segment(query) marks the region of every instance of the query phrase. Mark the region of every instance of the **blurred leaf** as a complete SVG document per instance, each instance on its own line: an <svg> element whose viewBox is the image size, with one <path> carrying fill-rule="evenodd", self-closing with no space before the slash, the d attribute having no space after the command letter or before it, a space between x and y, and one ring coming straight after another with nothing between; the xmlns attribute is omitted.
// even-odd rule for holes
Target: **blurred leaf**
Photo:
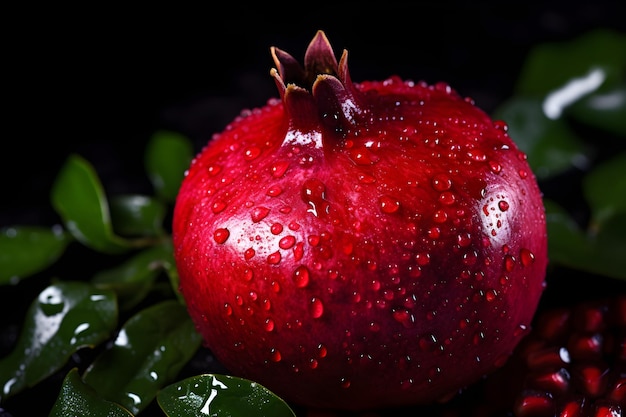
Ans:
<svg viewBox="0 0 626 417"><path fill-rule="evenodd" d="M165 217L166 209L165 205L160 201L149 196L137 195L123 195L110 198L110 206L113 229L122 236L161 236L164 234L163 223Z"/></svg>
<svg viewBox="0 0 626 417"><path fill-rule="evenodd" d="M117 323L117 309L115 296L112 292L96 290L91 285L80 282L66 282L52 285L43 290L29 308L18 342L11 354L0 360L0 386L4 387L3 395L10 396L27 387L31 387L62 368L73 353L82 348L95 346L109 338Z"/></svg>
<svg viewBox="0 0 626 417"><path fill-rule="evenodd" d="M158 390L175 379L181 369L199 348L201 340L184 306L172 299L149 307L129 319L121 329L112 347L101 354L87 370L82 378L103 397L121 404L136 414L145 408L155 397Z"/></svg>
<svg viewBox="0 0 626 417"><path fill-rule="evenodd" d="M527 154L529 163L539 181L561 173L573 167L584 168L588 165L589 151L583 142L563 119L552 120L546 117L541 108L541 101L536 98L529 98L515 97L508 100L495 109L493 113L494 118L505 120L508 125L508 133L522 151Z"/></svg>
<svg viewBox="0 0 626 417"><path fill-rule="evenodd" d="M76 368L70 370L64 379L59 395L48 417L99 417L103 416L112 417L132 417L133 415L127 410L115 403L100 398L94 390L82 381Z"/></svg>
<svg viewBox="0 0 626 417"><path fill-rule="evenodd" d="M52 205L63 220L66 228L76 239L85 245L98 251L109 253L120 253L128 250L131 246L130 242L115 235L112 229L108 203L97 174L91 165L84 159L77 155L72 155L67 160L54 182L51 193Z"/></svg>
<svg viewBox="0 0 626 417"><path fill-rule="evenodd" d="M193 157L193 148L191 143L188 138L179 133L164 130L158 131L153 135L148 144L145 155L145 162L146 170L158 196L167 202L174 202L178 193L185 171L188 169Z"/></svg>
<svg viewBox="0 0 626 417"><path fill-rule="evenodd" d="M626 233L626 212L620 212L606 220L603 228L595 234L589 234L580 228L564 209L547 198L544 202L546 209L546 216L548 232L548 239L550 262L560 264L576 269L615 278L626 279L626 241L624 237Z"/></svg>
<svg viewBox="0 0 626 417"><path fill-rule="evenodd" d="M626 135L626 56L626 34L606 29L590 31L571 41L539 44L531 50L521 71L516 88L518 96L542 98L542 108L547 117L558 120L563 115L567 115L590 126L619 135Z"/></svg>
<svg viewBox="0 0 626 417"><path fill-rule="evenodd" d="M118 296L120 309L124 310L128 310L142 301L152 288L156 277L163 271L169 271L173 262L173 256L171 243L169 241L163 244L142 250L119 266L97 272L92 279L92 283L98 288L109 289L115 291Z"/></svg>
<svg viewBox="0 0 626 417"><path fill-rule="evenodd" d="M295 413L284 401L262 385L252 381L231 376L215 374L206 374L192 377L168 386L159 392L157 399L160 406L166 413L168 417L203 417L212 416L219 417L240 416L269 417L295 417Z"/></svg>
<svg viewBox="0 0 626 417"><path fill-rule="evenodd" d="M58 225L51 228L47 228L35 226L17 226L0 229L0 285L15 284L21 279L32 275L45 269L58 260L65 250L72 237Z"/></svg>
<svg viewBox="0 0 626 417"><path fill-rule="evenodd" d="M599 165L592 170L583 180L583 188L586 199L591 207L592 215L592 222L594 228L602 227L602 223L616 213L622 211L626 212L626 153L622 153Z"/></svg>
<svg viewBox="0 0 626 417"><path fill-rule="evenodd" d="M517 82L516 91L518 95L541 97L555 90L560 89L571 81L587 75L596 68L602 71L603 83L592 91L604 91L611 90L624 81L626 65L626 35L609 29L598 29L586 33L570 41L554 42L537 44L529 53L522 68Z"/></svg>

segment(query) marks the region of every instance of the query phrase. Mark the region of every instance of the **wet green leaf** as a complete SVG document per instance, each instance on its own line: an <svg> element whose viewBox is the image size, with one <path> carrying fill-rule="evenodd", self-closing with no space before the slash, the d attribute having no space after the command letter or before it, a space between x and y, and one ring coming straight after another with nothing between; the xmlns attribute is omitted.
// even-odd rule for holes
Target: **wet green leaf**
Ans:
<svg viewBox="0 0 626 417"><path fill-rule="evenodd" d="M583 34L577 38L567 41L537 44L529 53L520 72L516 88L517 95L542 97L551 92L561 89L570 82L586 77L595 70L600 70L597 84L589 83L590 90L585 95L597 91L607 91L622 83L626 76L626 35L609 29L598 29ZM582 84L579 91L585 90Z"/></svg>
<svg viewBox="0 0 626 417"><path fill-rule="evenodd" d="M181 369L199 348L201 340L184 306L173 299L149 307L132 317L125 323L111 348L102 353L86 371L83 380L91 386L103 397L121 404L136 414L145 408L155 397L158 390L175 379Z"/></svg>
<svg viewBox="0 0 626 417"><path fill-rule="evenodd" d="M531 50L521 71L516 89L519 96L541 98L542 108L548 118L558 119L565 115L599 129L621 135L626 134L626 56L626 34L606 29L598 29L584 34L570 41L539 44Z"/></svg>
<svg viewBox="0 0 626 417"><path fill-rule="evenodd" d="M548 232L548 239L550 262L567 266L576 269L615 278L626 279L626 241L623 237L626 233L626 212L619 212L606 220L603 228L596 232L590 233L580 228L564 209L555 203L546 199L544 203L546 207L546 216Z"/></svg>
<svg viewBox="0 0 626 417"><path fill-rule="evenodd" d="M250 380L217 374L206 374L189 378L168 386L159 392L157 399L160 406L166 413L168 417L204 417L208 416L223 417L247 416L262 417L295 417L294 411L280 398L263 386Z"/></svg>
<svg viewBox="0 0 626 417"><path fill-rule="evenodd" d="M167 241L162 244L142 250L118 266L97 272L92 279L92 283L98 288L114 290L118 296L120 309L128 310L142 301L151 290L157 276L164 271L168 273L174 263L171 242Z"/></svg>
<svg viewBox="0 0 626 417"><path fill-rule="evenodd" d="M59 395L56 400L48 417L99 417L103 416L112 417L132 417L133 414L118 404L103 399L89 386L82 381L76 368L70 370L64 379Z"/></svg>
<svg viewBox="0 0 626 417"><path fill-rule="evenodd" d="M21 279L42 271L54 263L63 253L72 237L64 231L62 227L56 226L49 228L34 226L15 226L0 229L0 285L15 284Z"/></svg>
<svg viewBox="0 0 626 417"><path fill-rule="evenodd" d="M168 202L174 202L176 197L185 172L188 169L193 157L193 148L191 143L188 138L176 132L162 130L155 133L151 138L148 144L145 155L145 164L148 175L159 197Z"/></svg>
<svg viewBox="0 0 626 417"><path fill-rule="evenodd" d="M51 195L52 205L63 220L66 228L76 239L85 245L99 251L107 253L120 253L128 250L131 246L130 242L114 234L112 227L107 199L97 174L91 164L78 155L71 155L61 169L53 185Z"/></svg>
<svg viewBox="0 0 626 417"><path fill-rule="evenodd" d="M163 223L166 212L166 207L162 202L150 196L138 195L123 195L110 198L110 203L111 217L114 231L123 236L162 236L165 232L163 228Z"/></svg>
<svg viewBox="0 0 626 417"><path fill-rule="evenodd" d="M95 346L109 338L117 324L117 308L115 296L112 292L99 290L86 283L80 282L63 282L50 286L43 290L29 308L18 342L11 354L0 360L0 384L3 388L2 396L11 396L27 387L31 387L60 369L74 352L82 348Z"/></svg>
<svg viewBox="0 0 626 417"><path fill-rule="evenodd" d="M571 127L562 119L553 120L546 117L541 107L541 100L533 98L514 97L501 104L493 113L493 118L505 120L508 125L508 133L522 151L527 154L529 163L538 179L545 179L563 172L575 166L583 169L589 162L590 152L588 148Z"/></svg>
<svg viewBox="0 0 626 417"><path fill-rule="evenodd" d="M626 212L626 153L622 153L600 164L587 174L583 181L583 188L587 202L589 203L592 213L592 227L597 228L602 227L605 221L616 213L622 211Z"/></svg>

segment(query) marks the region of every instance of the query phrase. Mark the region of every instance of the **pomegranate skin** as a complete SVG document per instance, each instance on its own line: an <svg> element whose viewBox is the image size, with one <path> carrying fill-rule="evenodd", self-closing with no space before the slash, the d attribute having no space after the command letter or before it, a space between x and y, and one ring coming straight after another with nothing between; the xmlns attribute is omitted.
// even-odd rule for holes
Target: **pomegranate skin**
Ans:
<svg viewBox="0 0 626 417"><path fill-rule="evenodd" d="M506 132L506 125L489 116L446 84L431 85L392 77L386 80L352 83L348 75L346 51L337 65L324 34L320 31L307 50L304 72L293 72L292 57L279 50L272 50L279 71L273 71L281 99L272 99L263 107L244 112L222 132L214 135L192 162L180 188L173 216L173 241L181 291L195 325L218 360L235 375L255 380L294 404L322 408L361 410L444 401L503 364L528 330L543 291L547 257L546 225L540 190L525 157Z"/></svg>

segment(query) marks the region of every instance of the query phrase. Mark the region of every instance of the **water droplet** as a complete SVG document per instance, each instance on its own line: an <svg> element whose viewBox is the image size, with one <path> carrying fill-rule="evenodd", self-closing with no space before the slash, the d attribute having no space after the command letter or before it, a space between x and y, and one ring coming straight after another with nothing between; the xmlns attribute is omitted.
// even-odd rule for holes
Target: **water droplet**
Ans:
<svg viewBox="0 0 626 417"><path fill-rule="evenodd" d="M502 167L499 163L494 161L490 161L489 163L490 169L491 167L492 172L496 173L500 173L502 169Z"/></svg>
<svg viewBox="0 0 626 417"><path fill-rule="evenodd" d="M324 307L322 302L319 298L315 297L313 297L310 301L310 307L309 305L311 316L314 318L319 318L323 315L324 311Z"/></svg>
<svg viewBox="0 0 626 417"><path fill-rule="evenodd" d="M252 160L258 157L261 153L261 149L255 146L251 146L251 147L246 148L244 152L244 159L248 161Z"/></svg>
<svg viewBox="0 0 626 417"><path fill-rule="evenodd" d="M317 368L319 364L317 360L315 358L311 358L309 364L309 365L311 369L315 369Z"/></svg>
<svg viewBox="0 0 626 417"><path fill-rule="evenodd" d="M267 258L267 262L270 264L275 265L279 263L280 263L282 257L280 253L281 252L276 251L276 252L270 254Z"/></svg>
<svg viewBox="0 0 626 417"><path fill-rule="evenodd" d="M435 335L434 334L430 334L419 338L418 345L419 347L422 351L429 352L435 351L437 347L437 339Z"/></svg>
<svg viewBox="0 0 626 417"><path fill-rule="evenodd" d="M437 223L441 223L439 224L446 222L448 216L445 210L441 209L438 209L433 215L433 220Z"/></svg>
<svg viewBox="0 0 626 417"><path fill-rule="evenodd" d="M270 360L273 362L279 362L282 360L282 356L279 350L275 348L272 348L270 351Z"/></svg>
<svg viewBox="0 0 626 417"><path fill-rule="evenodd" d="M283 225L279 223L274 223L270 226L270 230L272 234L276 235L280 234L283 230Z"/></svg>
<svg viewBox="0 0 626 417"><path fill-rule="evenodd" d="M224 306L224 311L227 316L231 316L233 314L233 310L231 305L229 303L225 303Z"/></svg>
<svg viewBox="0 0 626 417"><path fill-rule="evenodd" d="M514 267L516 262L515 258L511 255L506 254L504 258L504 267L507 272L511 272L512 271Z"/></svg>
<svg viewBox="0 0 626 417"><path fill-rule="evenodd" d="M225 243L228 238L230 234L229 230L225 228L219 228L215 230L214 235L214 239L218 244L222 244Z"/></svg>
<svg viewBox="0 0 626 417"><path fill-rule="evenodd" d="M245 260L249 260L253 257L255 256L255 251L253 248L249 248L245 250L244 254L244 258Z"/></svg>
<svg viewBox="0 0 626 417"><path fill-rule="evenodd" d="M274 322L271 318L267 318L265 321L264 326L265 330L269 332L273 331L275 327L275 323Z"/></svg>
<svg viewBox="0 0 626 417"><path fill-rule="evenodd" d="M392 315L393 319L400 323L406 328L408 328L412 326L414 322L414 318L410 312L407 310L402 309L398 310L393 310Z"/></svg>
<svg viewBox="0 0 626 417"><path fill-rule="evenodd" d="M254 271L251 269L248 268L244 270L244 280L246 281L250 281L253 279L254 275Z"/></svg>
<svg viewBox="0 0 626 417"><path fill-rule="evenodd" d="M486 291L485 296L486 301L490 302L494 301L497 297L497 291L493 289L490 289Z"/></svg>
<svg viewBox="0 0 626 417"><path fill-rule="evenodd" d="M528 174L526 170L522 169L521 168L518 172L519 176L523 179L527 178Z"/></svg>
<svg viewBox="0 0 626 417"><path fill-rule="evenodd" d="M255 207L251 212L251 218L254 223L261 221L263 219L269 214L270 210L269 208L261 206L257 207Z"/></svg>
<svg viewBox="0 0 626 417"><path fill-rule="evenodd" d="M302 259L304 255L304 246L303 242L299 242L294 246L293 250L294 258L295 261L298 261Z"/></svg>
<svg viewBox="0 0 626 417"><path fill-rule="evenodd" d="M450 189L452 185L452 182L448 176L444 174L438 174L433 177L432 181L432 185L435 190L442 192Z"/></svg>
<svg viewBox="0 0 626 417"><path fill-rule="evenodd" d="M309 283L310 274L308 269L305 265L301 265L296 268L293 274L293 280L297 288L302 288L306 287Z"/></svg>
<svg viewBox="0 0 626 417"><path fill-rule="evenodd" d="M207 167L207 171L210 176L214 176L218 174L222 171L222 167L218 165L211 165Z"/></svg>
<svg viewBox="0 0 626 417"><path fill-rule="evenodd" d="M341 378L340 382L340 386L345 389L349 388L351 384L350 380L349 380L345 378Z"/></svg>
<svg viewBox="0 0 626 417"><path fill-rule="evenodd" d="M216 201L212 204L211 209L214 214L217 214L223 211L227 206L228 205L224 202L220 200L219 200L217 201Z"/></svg>
<svg viewBox="0 0 626 417"><path fill-rule="evenodd" d="M427 233L430 239L438 239L440 236L441 231L440 230L438 227L433 227L429 229Z"/></svg>
<svg viewBox="0 0 626 417"><path fill-rule="evenodd" d="M450 191L445 191L441 193L439 197L439 201L444 205L451 205L455 203L456 198L454 194Z"/></svg>
<svg viewBox="0 0 626 417"><path fill-rule="evenodd" d="M471 243L471 235L468 233L462 233L457 236L457 243L458 243L460 247L466 247L470 245Z"/></svg>
<svg viewBox="0 0 626 417"><path fill-rule="evenodd" d="M319 344L318 347L318 357L320 358L324 358L326 357L328 352L326 346L323 344Z"/></svg>
<svg viewBox="0 0 626 417"><path fill-rule="evenodd" d="M528 249L524 248L523 247L520 251L520 259L523 266L529 266L534 263L535 257L533 253Z"/></svg>
<svg viewBox="0 0 626 417"><path fill-rule="evenodd" d="M422 252L416 254L414 259L418 265L423 266L429 264L430 260L430 256L428 253Z"/></svg>
<svg viewBox="0 0 626 417"><path fill-rule="evenodd" d="M508 210L509 209L509 205L507 201L502 200L498 202L498 206L501 211L504 212Z"/></svg>
<svg viewBox="0 0 626 417"><path fill-rule="evenodd" d="M384 195L379 198L379 203L381 211L385 213L390 214L394 213L398 211L400 207L400 202L396 199L393 198L387 195Z"/></svg>
<svg viewBox="0 0 626 417"><path fill-rule="evenodd" d="M285 173L289 165L289 163L285 161L279 161L281 162L276 162L271 168L271 173L273 177L277 178L282 177Z"/></svg>
<svg viewBox="0 0 626 417"><path fill-rule="evenodd" d="M324 214L328 214L330 207L330 205L325 197L326 187L320 180L313 178L306 180L303 185L301 193L302 200L310 207L306 210L317 217Z"/></svg>
<svg viewBox="0 0 626 417"><path fill-rule="evenodd" d="M295 244L296 240L296 238L291 235L290 235L282 237L279 242L279 246L280 248L285 250L290 248Z"/></svg>
<svg viewBox="0 0 626 417"><path fill-rule="evenodd" d="M281 187L277 185L272 185L274 186L271 186L267 189L266 194L267 195L271 197L275 197L279 196L282 192L283 191Z"/></svg>

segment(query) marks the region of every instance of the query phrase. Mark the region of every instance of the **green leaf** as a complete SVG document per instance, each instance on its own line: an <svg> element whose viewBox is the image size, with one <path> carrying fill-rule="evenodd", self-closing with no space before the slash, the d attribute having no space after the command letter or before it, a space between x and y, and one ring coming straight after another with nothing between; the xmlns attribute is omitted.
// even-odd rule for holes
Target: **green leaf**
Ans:
<svg viewBox="0 0 626 417"><path fill-rule="evenodd" d="M114 234L111 223L108 202L97 174L91 165L84 159L77 155L72 155L67 160L58 175L53 185L51 195L52 205L63 220L66 228L75 238L86 246L104 253L122 253L131 247L130 242Z"/></svg>
<svg viewBox="0 0 626 417"><path fill-rule="evenodd" d="M592 224L595 229L602 227L605 221L616 213L622 211L626 211L626 153L622 153L595 167L583 180L583 188L586 199L590 206L592 213Z"/></svg>
<svg viewBox="0 0 626 417"><path fill-rule="evenodd" d="M3 395L10 396L27 387L31 387L62 368L72 354L83 347L92 347L108 339L117 325L117 309L115 296L112 292L96 290L91 285L80 282L62 282L48 287L42 291L29 308L18 342L11 354L0 360L0 386L4 387Z"/></svg>
<svg viewBox="0 0 626 417"><path fill-rule="evenodd" d="M542 98L542 109L548 118L558 119L565 115L593 127L619 135L626 135L626 56L626 34L606 29L590 31L571 41L539 44L531 50L521 71L516 88L518 96Z"/></svg>
<svg viewBox="0 0 626 417"><path fill-rule="evenodd" d="M116 403L105 400L99 397L93 389L82 381L76 368L70 370L64 379L59 395L56 400L48 417L99 417L103 416L112 417L131 417L134 415Z"/></svg>
<svg viewBox="0 0 626 417"><path fill-rule="evenodd" d="M146 170L158 196L167 202L171 202L175 201L177 195L186 170L188 169L193 157L193 148L191 143L188 138L179 133L162 130L155 133L151 138L148 144L145 155L145 164Z"/></svg>
<svg viewBox="0 0 626 417"><path fill-rule="evenodd" d="M147 308L129 319L122 328L112 347L101 354L85 372L83 380L91 386L103 397L123 405L135 414L144 409L155 397L158 390L175 379L179 372L200 346L201 340L184 306L174 300L169 300Z"/></svg>
<svg viewBox="0 0 626 417"><path fill-rule="evenodd" d="M111 217L114 231L119 234L125 236L161 236L164 234L163 223L166 212L166 207L162 202L149 196L139 195L123 195L111 197L110 201Z"/></svg>
<svg viewBox="0 0 626 417"><path fill-rule="evenodd" d="M159 392L157 399L160 406L166 413L168 417L205 417L209 416L222 417L247 416L262 417L295 417L295 413L284 401L262 385L252 381L231 376L216 374L207 374L185 379L177 383L168 386Z"/></svg>
<svg viewBox="0 0 626 417"><path fill-rule="evenodd" d="M96 273L92 279L92 283L98 288L114 290L118 296L120 309L128 310L142 301L152 288L156 277L163 271L168 272L174 263L171 242L167 241L163 244L142 250L120 265L113 268L102 270Z"/></svg>
<svg viewBox="0 0 626 417"><path fill-rule="evenodd" d="M0 229L0 285L15 284L21 279L32 275L45 269L58 260L65 250L72 237L59 226L48 228L33 226L15 226Z"/></svg>
<svg viewBox="0 0 626 417"><path fill-rule="evenodd" d="M610 90L624 80L626 64L626 35L609 29L598 29L586 33L572 40L559 42L543 43L536 45L529 53L520 72L515 92L520 95L542 97L551 92L561 89L570 82L589 75L593 70L600 70L601 82L598 86L587 93Z"/></svg>
<svg viewBox="0 0 626 417"><path fill-rule="evenodd" d="M567 266L571 268L620 279L626 279L626 241L624 237L626 233L626 212L622 211L605 220L604 227L597 232L589 233L581 229L561 206L545 198L544 203L546 210L546 217L548 232L548 239L550 262Z"/></svg>
<svg viewBox="0 0 626 417"><path fill-rule="evenodd" d="M546 117L541 107L541 101L536 98L515 97L506 101L493 111L493 117L504 120L508 125L508 133L522 151L527 154L529 163L538 179L545 179L559 174L575 166L581 168L587 166L590 152L588 148L571 127L562 119L553 120Z"/></svg>

